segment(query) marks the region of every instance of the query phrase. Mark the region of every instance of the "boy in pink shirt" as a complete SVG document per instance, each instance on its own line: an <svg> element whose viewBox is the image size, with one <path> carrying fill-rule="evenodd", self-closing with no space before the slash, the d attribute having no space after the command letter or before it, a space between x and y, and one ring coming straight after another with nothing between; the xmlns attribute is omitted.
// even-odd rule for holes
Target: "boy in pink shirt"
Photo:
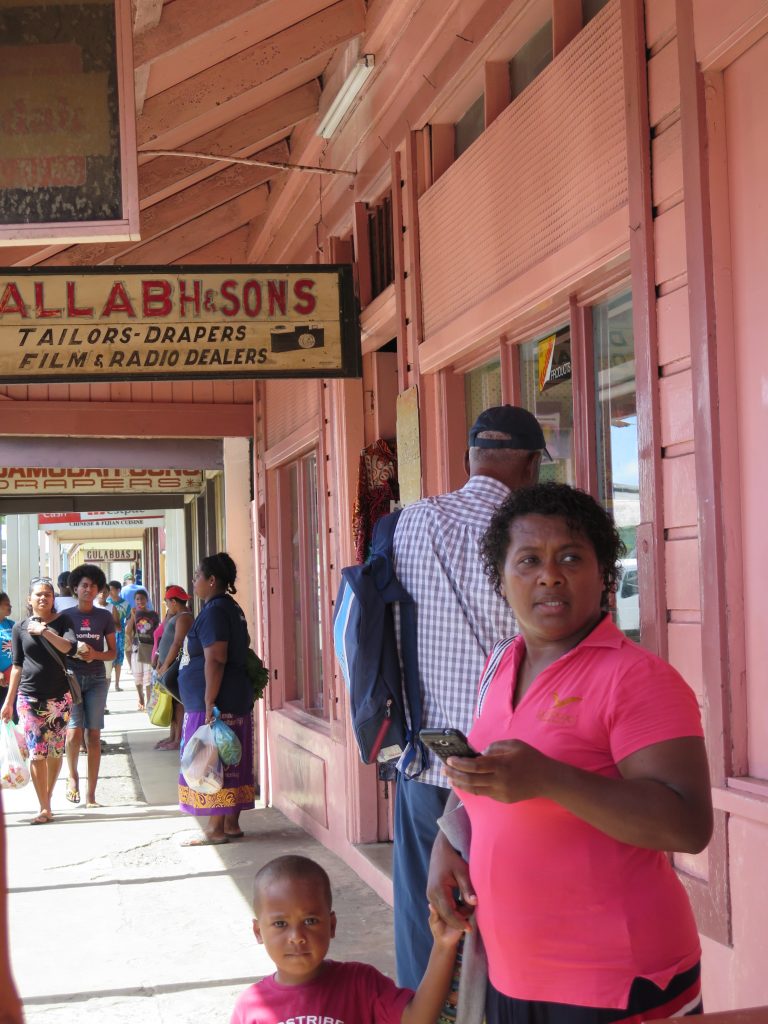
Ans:
<svg viewBox="0 0 768 1024"><path fill-rule="evenodd" d="M336 928L329 877L322 867L308 858L290 855L272 860L257 873L254 884L254 934L276 965L275 974L252 985L237 998L230 1024L284 1024L289 1021L309 1024L434 1024L446 999L455 962L456 947L462 932L445 926L431 909L429 919L435 941L426 974L416 993L400 988L375 968L358 962L340 963L325 958Z"/></svg>

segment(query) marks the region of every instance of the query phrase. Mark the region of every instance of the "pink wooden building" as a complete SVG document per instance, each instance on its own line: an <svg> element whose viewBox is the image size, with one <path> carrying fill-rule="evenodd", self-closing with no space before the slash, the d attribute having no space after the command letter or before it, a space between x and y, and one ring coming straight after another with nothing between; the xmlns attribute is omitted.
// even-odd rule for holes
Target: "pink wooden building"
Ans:
<svg viewBox="0 0 768 1024"><path fill-rule="evenodd" d="M88 437L119 411L139 412L140 436L246 436L254 437L253 564L255 624L273 679L261 724L261 790L275 805L346 859L385 896L391 892L386 862L393 792L358 760L347 722L344 687L332 654L330 624L340 567L354 560L353 519L361 450L376 440L400 438L400 479L410 497L460 486L467 426L482 408L505 400L531 408L545 426L555 460L548 475L587 488L614 510L629 550L616 608L620 626L679 667L699 695L706 725L716 816L715 837L704 855L677 858L703 934L706 1008L713 1010L768 1003L765 963L768 891L761 881L768 842L768 644L761 583L768 560L764 513L768 475L768 352L759 325L768 232L768 3L762 0L383 0L318 2L279 29L287 56L279 90L232 73L220 115L198 109L202 94L184 100L181 77L160 59L166 13L136 44L153 75L138 125L139 149L182 147L233 154L272 152L272 159L351 172L320 176L296 170L271 172L268 187L254 170L233 199L231 169L216 168L205 188L220 189L220 206L204 210L204 242L173 212L166 156L140 161L143 243L0 249L5 266L95 262L354 263L361 309L363 380L24 386L2 387L0 434L35 435L47 407L61 432ZM374 55L373 69L346 117L327 139L316 134L319 120L362 55ZM214 92L222 80L221 24L208 12L188 53L203 62L207 37L219 78L206 78ZM258 142L247 145L254 89L276 116L258 120ZM323 49L304 21L322 15L330 43Z"/></svg>

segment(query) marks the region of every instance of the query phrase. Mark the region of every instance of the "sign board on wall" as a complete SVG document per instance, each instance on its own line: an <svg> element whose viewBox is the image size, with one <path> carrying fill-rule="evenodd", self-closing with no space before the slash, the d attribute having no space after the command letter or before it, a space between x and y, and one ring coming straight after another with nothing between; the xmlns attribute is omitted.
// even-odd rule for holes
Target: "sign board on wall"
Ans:
<svg viewBox="0 0 768 1024"><path fill-rule="evenodd" d="M203 473L199 470L175 470L100 469L11 467L0 466L0 495L35 495L143 493L198 493L203 487Z"/></svg>
<svg viewBox="0 0 768 1024"><path fill-rule="evenodd" d="M106 512L77 512L43 513L38 515L38 527L49 531L59 529L75 529L87 531L107 529L120 529L133 528L140 530L146 527L154 527L163 526L165 516L153 511L131 511Z"/></svg>
<svg viewBox="0 0 768 1024"><path fill-rule="evenodd" d="M78 558L81 563L129 561L131 561L137 556L137 550L128 548L85 548L78 551Z"/></svg>
<svg viewBox="0 0 768 1024"><path fill-rule="evenodd" d="M570 328L567 327L537 342L538 385L539 394L572 379L572 369Z"/></svg>
<svg viewBox="0 0 768 1024"><path fill-rule="evenodd" d="M360 375L360 334L350 266L281 266L242 267L92 268L73 273L66 269L15 268L0 277L0 381L110 381L196 379L239 379L269 377L348 377Z"/></svg>
<svg viewBox="0 0 768 1024"><path fill-rule="evenodd" d="M421 499L421 470L419 414L417 389L412 387L398 395L396 403L396 427L398 466L398 478L401 504L406 505Z"/></svg>

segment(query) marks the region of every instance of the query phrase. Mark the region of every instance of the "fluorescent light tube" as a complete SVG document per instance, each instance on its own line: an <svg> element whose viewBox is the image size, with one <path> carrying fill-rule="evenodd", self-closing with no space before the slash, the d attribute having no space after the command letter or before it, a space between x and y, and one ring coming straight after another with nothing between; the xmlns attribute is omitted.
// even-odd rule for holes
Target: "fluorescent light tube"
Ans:
<svg viewBox="0 0 768 1024"><path fill-rule="evenodd" d="M374 69L375 59L373 54L367 54L358 60L352 71L345 80L336 96L328 108L317 129L317 134L323 138L330 139L333 135L350 109L366 81Z"/></svg>

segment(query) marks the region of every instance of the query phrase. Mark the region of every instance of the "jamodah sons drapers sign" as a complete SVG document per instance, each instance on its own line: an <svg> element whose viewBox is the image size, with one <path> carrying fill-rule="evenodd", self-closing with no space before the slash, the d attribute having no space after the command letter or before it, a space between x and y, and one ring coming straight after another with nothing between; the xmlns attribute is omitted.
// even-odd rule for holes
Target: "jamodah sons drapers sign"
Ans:
<svg viewBox="0 0 768 1024"><path fill-rule="evenodd" d="M350 266L272 266L141 268L99 267L73 273L66 269L13 268L0 277L0 380L5 382L169 380L275 377L347 377L360 375L360 334Z"/></svg>

